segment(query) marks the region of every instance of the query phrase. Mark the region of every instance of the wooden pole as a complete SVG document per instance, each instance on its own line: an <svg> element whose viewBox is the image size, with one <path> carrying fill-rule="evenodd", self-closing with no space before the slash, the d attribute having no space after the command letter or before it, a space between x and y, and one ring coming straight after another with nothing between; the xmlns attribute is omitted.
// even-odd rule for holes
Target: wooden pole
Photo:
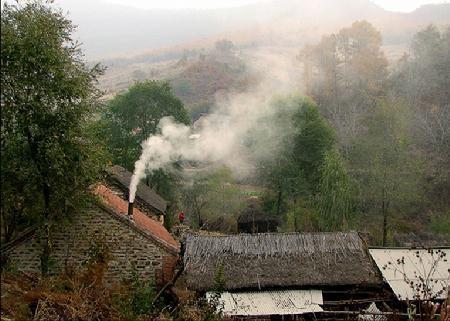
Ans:
<svg viewBox="0 0 450 321"><path fill-rule="evenodd" d="M372 315L376 316L377 315L384 316L389 315L404 316L408 316L410 315L406 313L394 312L377 312L357 311L325 311L317 312L316 313L321 314L325 314L346 315ZM419 317L422 315L418 314L412 315L414 316ZM439 316L440 315L436 314L435 317Z"/></svg>

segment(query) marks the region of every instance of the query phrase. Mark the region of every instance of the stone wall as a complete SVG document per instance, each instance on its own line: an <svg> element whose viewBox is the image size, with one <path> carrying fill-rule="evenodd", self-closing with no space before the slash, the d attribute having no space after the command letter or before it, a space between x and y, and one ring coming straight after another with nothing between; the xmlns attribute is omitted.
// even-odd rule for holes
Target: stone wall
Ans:
<svg viewBox="0 0 450 321"><path fill-rule="evenodd" d="M106 275L108 281L118 281L129 278L136 272L140 278L154 282L161 285L171 280L178 257L157 242L147 237L124 218L120 218L97 205L93 205L70 222L62 223L52 228L52 242L51 247L52 251L50 269L50 273L57 273L66 269L70 270L79 269L90 259L103 248L109 253L108 268ZM38 238L35 234L31 239L27 239L14 247L6 253L11 268L31 272L38 272L40 268L40 258L41 248Z"/></svg>

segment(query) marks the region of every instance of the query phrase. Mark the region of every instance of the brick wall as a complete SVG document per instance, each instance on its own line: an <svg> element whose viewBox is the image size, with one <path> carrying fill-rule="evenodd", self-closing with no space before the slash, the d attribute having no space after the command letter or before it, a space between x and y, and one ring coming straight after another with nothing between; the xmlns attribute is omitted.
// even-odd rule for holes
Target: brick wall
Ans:
<svg viewBox="0 0 450 321"><path fill-rule="evenodd" d="M133 272L137 272L142 279L152 281L162 285L171 279L177 256L144 235L131 226L96 205L83 212L70 222L66 222L52 228L52 250L50 272L55 273L68 269L80 269L92 255L88 255L101 247L106 247L110 255L106 276L107 280L114 281L130 278ZM6 253L11 267L30 272L38 272L40 267L40 254L41 249L38 238L36 236L19 244Z"/></svg>

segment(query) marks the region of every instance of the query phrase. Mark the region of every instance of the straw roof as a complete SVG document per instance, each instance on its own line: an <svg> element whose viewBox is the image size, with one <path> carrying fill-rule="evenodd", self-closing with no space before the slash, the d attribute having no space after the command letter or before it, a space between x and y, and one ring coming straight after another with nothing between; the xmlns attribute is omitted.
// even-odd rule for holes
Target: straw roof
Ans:
<svg viewBox="0 0 450 321"><path fill-rule="evenodd" d="M184 259L187 284L192 290L203 291L211 290L214 285L214 278L218 270L222 267L226 290L320 286L355 285L378 286L382 284L382 280L368 253L364 244L356 232L349 233L301 233L278 234L273 233L257 234L242 234L227 236L209 236L189 235L186 240L186 247Z"/></svg>

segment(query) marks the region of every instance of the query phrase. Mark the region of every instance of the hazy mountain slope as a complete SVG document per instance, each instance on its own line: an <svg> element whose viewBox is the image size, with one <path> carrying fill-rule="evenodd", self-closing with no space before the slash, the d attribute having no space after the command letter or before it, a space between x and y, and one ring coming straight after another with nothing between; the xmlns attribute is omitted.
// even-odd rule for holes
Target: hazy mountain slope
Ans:
<svg viewBox="0 0 450 321"><path fill-rule="evenodd" d="M413 34L430 23L442 25L450 23L450 4L424 6L409 14L402 14L385 11L366 0L347 0L345 5L340 1L324 0L316 1L280 0L261 4L229 9L197 11L193 10L175 11L161 11L160 20L145 22L146 17L156 14L156 11L140 11L136 17L133 25L116 25L121 30L116 34L107 34L101 43L95 40L104 26L93 30L91 35L96 47L104 43L102 50L115 52L134 49L139 52L138 45L145 49L138 54L122 55L112 59L101 59L108 69L100 81L100 87L105 90L108 96L128 88L134 81L148 79L165 79L171 82L176 94L182 99L194 118L211 107L217 94L237 90L245 90L254 80L254 75L248 72L246 63L253 60L256 51L265 52L276 47L277 55L288 57L293 61L292 70L300 70L300 66L296 65L295 57L305 43L316 43L322 35L335 32L357 20L366 19L382 32L384 39L384 51L391 61L395 61L405 52ZM238 54L234 60L221 61L212 48L217 40L224 38L232 40L236 46ZM159 33L145 29L157 21L163 21L162 25L172 24L171 30L163 30ZM194 12L203 18L185 30L180 29L192 19ZM130 19L135 9L128 9L122 13L116 12L118 19ZM151 45L172 42L177 44L163 48L152 49ZM135 28L136 32L131 36L125 35L129 28ZM114 6L104 9L112 11L108 19L113 19ZM115 38L114 47L108 45L108 39ZM200 39L195 37L207 34L212 33ZM143 33L148 41L141 41ZM197 35L196 28L202 28ZM179 20L182 15L187 20ZM143 26L138 26L140 19Z"/></svg>
<svg viewBox="0 0 450 321"><path fill-rule="evenodd" d="M250 70L240 54L236 52L223 53L214 50L198 56L167 61L163 63L141 63L120 67L110 67L100 81L100 88L106 93L105 98L111 97L115 93L125 90L136 81L141 81L147 79L166 80L170 82L175 93L183 102L189 111L192 118L196 119L203 113L207 113L214 104L217 95L244 91L252 85L257 84L256 72Z"/></svg>
<svg viewBox="0 0 450 321"><path fill-rule="evenodd" d="M341 1L327 0L310 1L300 0L278 0L236 8L205 10L138 10L133 8L107 4L101 0L94 0L92 6L82 7L70 4L74 0L59 0L65 3L65 8L72 8L70 14L79 26L78 36L83 43L88 59L96 60L114 56L115 61L106 61L107 65L122 63L128 64L128 57L133 62L152 62L181 57L182 51L211 47L217 39L228 38L240 46L269 45L300 47L306 43L316 41L324 34L333 32L357 20L366 19L383 33L385 44L392 46L405 45L416 31L429 23L450 24L450 4L430 5L424 6L409 14L395 13L384 10L367 0L345 0ZM117 57L124 57L121 62Z"/></svg>
<svg viewBox="0 0 450 321"><path fill-rule="evenodd" d="M276 0L234 8L202 10L145 10L108 3L103 0L91 0L88 5L81 5L82 2L71 0L59 0L56 4L62 7L64 11L68 11L70 18L79 26L77 34L84 45L87 57L91 59L128 53L135 53L143 50L170 46L211 36L218 33L230 32L259 26L281 21L296 20L305 24L317 23L317 24L341 22L381 15L387 12L367 0L344 0L340 1L328 0L309 1L305 0Z"/></svg>
<svg viewBox="0 0 450 321"><path fill-rule="evenodd" d="M422 6L414 11L407 15L412 19L417 20L421 20L427 22L431 21L444 22L449 22L450 18L450 3L444 3L442 4L434 4L426 5Z"/></svg>

